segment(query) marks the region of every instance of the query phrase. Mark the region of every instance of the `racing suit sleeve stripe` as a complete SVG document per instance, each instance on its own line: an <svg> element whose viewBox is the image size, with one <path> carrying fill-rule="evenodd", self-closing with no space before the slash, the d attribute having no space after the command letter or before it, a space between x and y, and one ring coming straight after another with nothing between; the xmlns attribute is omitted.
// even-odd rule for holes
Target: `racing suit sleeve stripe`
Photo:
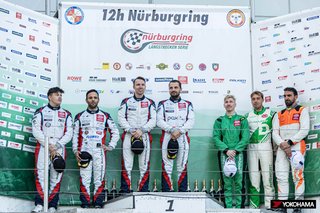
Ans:
<svg viewBox="0 0 320 213"><path fill-rule="evenodd" d="M72 119L71 113L69 112L67 112L67 117L65 123L65 131L63 137L57 142L62 146L63 146L69 142L70 142L73 136Z"/></svg>
<svg viewBox="0 0 320 213"><path fill-rule="evenodd" d="M33 135L40 144L44 146L45 135L44 134L42 130L43 120L42 109L44 108L40 108L40 109L36 111L33 117L32 122L32 131Z"/></svg>
<svg viewBox="0 0 320 213"><path fill-rule="evenodd" d="M241 139L237 145L236 144L235 150L239 152L242 152L246 147L249 142L250 134L249 128L248 121L247 119L243 119L242 121L241 119Z"/></svg>
<svg viewBox="0 0 320 213"><path fill-rule="evenodd" d="M156 113L155 104L151 99L150 101L149 110L148 121L143 127L143 132L150 132L156 125Z"/></svg>
<svg viewBox="0 0 320 213"><path fill-rule="evenodd" d="M74 128L72 144L72 149L74 153L81 150L78 150L79 142L81 135L79 135L80 129L80 118L81 114L80 113L76 115L74 124Z"/></svg>
<svg viewBox="0 0 320 213"><path fill-rule="evenodd" d="M180 132L183 134L185 134L187 132L193 127L195 119L193 107L191 103L192 102L187 102L188 104L188 110L186 122L184 123L182 127L179 128Z"/></svg>
<svg viewBox="0 0 320 213"><path fill-rule="evenodd" d="M272 137L273 141L279 146L281 142L285 141L281 138L280 133L280 129L279 120L278 115L279 117L278 113L276 113L273 118L272 124L273 128Z"/></svg>
<svg viewBox="0 0 320 213"><path fill-rule="evenodd" d="M120 137L119 135L119 131L111 116L109 115L108 114L107 121L107 128L109 129L110 135L110 141L108 145L112 147L113 148L115 148Z"/></svg>
<svg viewBox="0 0 320 213"><path fill-rule="evenodd" d="M163 102L165 101L161 101L160 103L159 101L157 112L157 126L162 129L166 131L167 132L169 132L172 127L173 126L171 126L167 123L165 121L165 111Z"/></svg>
<svg viewBox="0 0 320 213"><path fill-rule="evenodd" d="M120 107L118 111L118 122L119 126L127 132L129 132L131 128L132 128L127 120L126 116L127 112L126 114L127 108L127 104L128 98L127 98L123 100Z"/></svg>
<svg viewBox="0 0 320 213"><path fill-rule="evenodd" d="M218 119L220 118L216 119L215 124L214 122L213 133L213 140L215 144L218 149L218 150L223 151L227 149L228 149L227 143L226 145L221 139L222 137L221 118L219 122Z"/></svg>
<svg viewBox="0 0 320 213"><path fill-rule="evenodd" d="M290 139L295 143L297 143L304 139L308 134L310 127L310 120L308 110L307 108L304 108L301 113L300 120L300 128L298 132L291 138Z"/></svg>

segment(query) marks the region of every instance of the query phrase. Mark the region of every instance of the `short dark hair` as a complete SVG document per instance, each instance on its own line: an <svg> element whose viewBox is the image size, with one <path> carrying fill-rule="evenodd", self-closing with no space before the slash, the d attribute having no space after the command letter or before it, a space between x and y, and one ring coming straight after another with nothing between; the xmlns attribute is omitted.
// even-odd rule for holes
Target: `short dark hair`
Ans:
<svg viewBox="0 0 320 213"><path fill-rule="evenodd" d="M86 100L87 98L89 93L94 92L98 95L99 98L99 94L98 91L94 89L90 89L90 90L86 92Z"/></svg>
<svg viewBox="0 0 320 213"><path fill-rule="evenodd" d="M283 90L286 91L293 92L294 96L298 95L298 93L296 89L292 87L287 87Z"/></svg>
<svg viewBox="0 0 320 213"><path fill-rule="evenodd" d="M263 93L259 91L255 91L251 93L250 97L251 97L252 99L253 95L257 95L261 97L263 100L264 96Z"/></svg>
<svg viewBox="0 0 320 213"><path fill-rule="evenodd" d="M48 98L51 94L59 92L61 93L65 93L64 92L61 88L57 87L52 87L54 88L50 88L47 93Z"/></svg>
<svg viewBox="0 0 320 213"><path fill-rule="evenodd" d="M133 87L135 84L136 80L141 80L145 82L146 82L145 78L144 78L140 76L136 77L133 81Z"/></svg>
<svg viewBox="0 0 320 213"><path fill-rule="evenodd" d="M182 86L180 81L178 80L172 80L169 82L169 86L170 88L170 84L173 83L178 83L181 90L182 88Z"/></svg>

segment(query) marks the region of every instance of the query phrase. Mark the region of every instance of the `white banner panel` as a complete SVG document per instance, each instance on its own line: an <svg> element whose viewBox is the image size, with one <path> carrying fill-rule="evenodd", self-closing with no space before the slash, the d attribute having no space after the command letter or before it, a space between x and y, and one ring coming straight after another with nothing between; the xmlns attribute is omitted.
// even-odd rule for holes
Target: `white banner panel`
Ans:
<svg viewBox="0 0 320 213"><path fill-rule="evenodd" d="M111 108L118 107L122 99L133 94L131 80L140 75L147 79L147 90L146 95L153 99L157 102L168 97L168 82L173 79L179 79L183 84L184 93L183 98L191 100L196 110L203 110L222 109L222 99L228 93L248 97L251 90L249 22L249 8L241 8L198 6L115 4L62 3L61 12L61 86L69 91L65 95L65 103L72 104L83 104L86 90L93 88L98 89L102 94L101 103L104 107ZM248 109L248 102L240 100L237 108Z"/></svg>

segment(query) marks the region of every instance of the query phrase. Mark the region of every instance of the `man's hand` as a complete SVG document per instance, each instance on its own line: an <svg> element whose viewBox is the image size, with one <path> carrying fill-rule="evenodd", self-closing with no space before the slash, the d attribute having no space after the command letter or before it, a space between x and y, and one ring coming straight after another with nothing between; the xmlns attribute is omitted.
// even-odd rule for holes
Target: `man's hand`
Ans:
<svg viewBox="0 0 320 213"><path fill-rule="evenodd" d="M104 145L102 145L103 150L106 151L112 151L113 149L113 147Z"/></svg>
<svg viewBox="0 0 320 213"><path fill-rule="evenodd" d="M181 136L181 132L178 130L174 130L171 134L171 138L174 140L176 140Z"/></svg>
<svg viewBox="0 0 320 213"><path fill-rule="evenodd" d="M78 163L81 161L80 154L81 152L80 151L76 151L75 153L76 159Z"/></svg>
<svg viewBox="0 0 320 213"><path fill-rule="evenodd" d="M234 158L236 155L236 151L234 150L228 150L226 154L229 158L230 157Z"/></svg>
<svg viewBox="0 0 320 213"><path fill-rule="evenodd" d="M292 152L291 147L289 147L283 150L288 158L290 158L292 156Z"/></svg>
<svg viewBox="0 0 320 213"><path fill-rule="evenodd" d="M284 150L288 148L290 148L290 146L287 141L287 140L284 141L280 143L280 147L283 151Z"/></svg>
<svg viewBox="0 0 320 213"><path fill-rule="evenodd" d="M133 137L138 139L139 138L142 136L143 132L139 129L136 130L131 133Z"/></svg>
<svg viewBox="0 0 320 213"><path fill-rule="evenodd" d="M57 152L55 145L51 144L49 144L49 152L50 156L55 156Z"/></svg>

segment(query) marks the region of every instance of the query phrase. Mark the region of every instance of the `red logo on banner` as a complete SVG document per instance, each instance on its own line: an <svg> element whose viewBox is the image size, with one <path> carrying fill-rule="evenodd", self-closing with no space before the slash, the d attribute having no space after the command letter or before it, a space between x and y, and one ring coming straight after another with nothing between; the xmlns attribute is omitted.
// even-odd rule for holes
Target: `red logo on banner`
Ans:
<svg viewBox="0 0 320 213"><path fill-rule="evenodd" d="M43 63L48 64L48 58L47 57L43 57Z"/></svg>
<svg viewBox="0 0 320 213"><path fill-rule="evenodd" d="M35 36L31 35L29 35L29 40L34 42L35 40Z"/></svg>
<svg viewBox="0 0 320 213"><path fill-rule="evenodd" d="M18 19L22 19L22 13L16 12L16 18Z"/></svg>
<svg viewBox="0 0 320 213"><path fill-rule="evenodd" d="M188 84L188 77L186 76L178 76L178 80L182 83L180 84Z"/></svg>

